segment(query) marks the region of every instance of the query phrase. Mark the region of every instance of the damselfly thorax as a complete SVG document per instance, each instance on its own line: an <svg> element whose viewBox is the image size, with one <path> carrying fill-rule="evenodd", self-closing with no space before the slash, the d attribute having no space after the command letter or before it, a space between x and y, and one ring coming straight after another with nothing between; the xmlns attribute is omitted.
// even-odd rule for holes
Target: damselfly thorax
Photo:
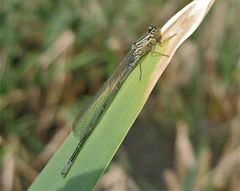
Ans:
<svg viewBox="0 0 240 191"><path fill-rule="evenodd" d="M161 34L160 30L157 27L151 26L148 29L148 31L143 37L139 39L134 43L133 43L131 48L133 51L133 55L135 60L134 61L133 66L134 66L149 52L154 48L157 43L161 43Z"/></svg>

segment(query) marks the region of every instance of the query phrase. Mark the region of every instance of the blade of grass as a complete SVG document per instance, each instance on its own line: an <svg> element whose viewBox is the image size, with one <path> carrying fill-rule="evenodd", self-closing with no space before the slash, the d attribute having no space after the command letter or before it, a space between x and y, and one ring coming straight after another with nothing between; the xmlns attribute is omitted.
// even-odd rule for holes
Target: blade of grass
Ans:
<svg viewBox="0 0 240 191"><path fill-rule="evenodd" d="M169 55L169 57L157 56L147 55L145 59L141 62L143 72L141 80L139 82L139 66L135 69L127 79L114 99L111 105L102 118L82 149L68 175L64 178L61 177L60 173L65 163L75 148L78 142L71 133L69 136L49 162L32 185L29 190L92 190L111 160L127 133L146 101L158 79L169 63L171 58L180 44L190 36L199 25L210 8L214 1L215 0L195 0L188 5L174 16L169 21L162 29L163 40L175 34L177 35L162 47L157 46L155 51Z"/></svg>

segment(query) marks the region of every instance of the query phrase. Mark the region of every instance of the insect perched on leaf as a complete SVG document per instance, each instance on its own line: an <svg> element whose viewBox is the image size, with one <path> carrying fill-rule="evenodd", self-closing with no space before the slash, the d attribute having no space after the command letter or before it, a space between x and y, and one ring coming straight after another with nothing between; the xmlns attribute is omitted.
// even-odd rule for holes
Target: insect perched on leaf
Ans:
<svg viewBox="0 0 240 191"><path fill-rule="evenodd" d="M150 52L166 56L168 56L161 53L154 52L155 45L159 42L160 46L163 42L161 42L161 32L157 27L151 26L148 29L147 33L134 43L132 45L131 49L125 58L116 69L109 79L107 80L98 92L90 103L90 104L83 108L77 116L73 124L72 130L74 135L79 141L79 142L74 152L66 163L61 173L64 178L69 171L82 147L96 126L97 123L108 107L112 100L119 90L126 79L133 70L139 63L140 69L140 79L142 74L141 67L141 62L145 55ZM166 40L168 40L172 37L170 37Z"/></svg>

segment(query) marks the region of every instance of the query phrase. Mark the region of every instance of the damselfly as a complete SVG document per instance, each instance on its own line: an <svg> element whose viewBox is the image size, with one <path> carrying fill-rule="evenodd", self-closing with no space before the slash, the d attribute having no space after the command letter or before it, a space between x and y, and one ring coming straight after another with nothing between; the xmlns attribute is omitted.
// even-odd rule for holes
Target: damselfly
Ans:
<svg viewBox="0 0 240 191"><path fill-rule="evenodd" d="M159 43L161 44L161 32L157 27L151 26L148 29L147 33L138 40L132 45L131 49L126 57L120 64L109 79L105 83L98 92L91 102L87 107L83 108L77 116L73 124L72 128L74 136L78 138L79 142L74 152L66 163L61 173L64 178L69 171L75 160L78 154L86 141L96 126L97 123L102 116L116 94L126 79L133 70L142 60L145 55L150 51L154 52L153 50L156 44ZM165 56L167 55L161 54Z"/></svg>

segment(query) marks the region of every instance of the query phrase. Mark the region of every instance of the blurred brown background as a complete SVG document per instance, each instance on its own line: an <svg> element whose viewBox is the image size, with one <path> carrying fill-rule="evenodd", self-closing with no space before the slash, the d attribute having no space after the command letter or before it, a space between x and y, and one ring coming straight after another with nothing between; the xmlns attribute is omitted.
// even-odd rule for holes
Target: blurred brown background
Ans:
<svg viewBox="0 0 240 191"><path fill-rule="evenodd" d="M24 1L12 0L1 2L0 10L0 20L1 24L0 35L0 77L1 82L0 91L0 161L1 179L0 190L26 190L71 130L71 123L79 108L94 95L124 56L134 41L143 33L149 25L153 24L162 26L167 20L191 1L163 0L154 0L144 1L135 0L127 1L107 0L103 1L69 0L62 1L58 0ZM148 101L126 138L107 171L98 184L95 190L240 190L240 84L239 33L240 6L238 0L218 0L196 32L181 46L157 84Z"/></svg>

